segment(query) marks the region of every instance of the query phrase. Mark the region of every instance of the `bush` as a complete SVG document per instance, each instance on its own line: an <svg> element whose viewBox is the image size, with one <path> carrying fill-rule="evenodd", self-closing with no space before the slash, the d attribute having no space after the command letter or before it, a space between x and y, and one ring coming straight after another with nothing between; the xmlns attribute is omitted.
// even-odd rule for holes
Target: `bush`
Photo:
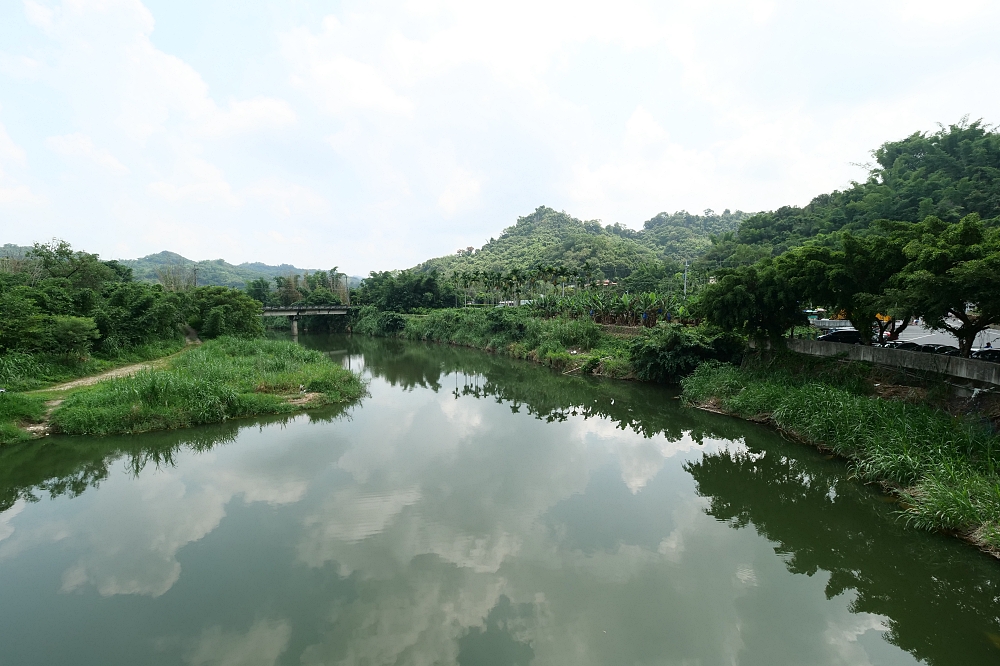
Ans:
<svg viewBox="0 0 1000 666"><path fill-rule="evenodd" d="M371 305L362 307L354 317L352 324L353 331L365 335L380 337L389 337L403 330L407 324L403 316L398 313L389 311L380 311Z"/></svg>
<svg viewBox="0 0 1000 666"><path fill-rule="evenodd" d="M641 335L633 340L629 348L629 359L639 380L667 383L676 383L706 361L732 361L741 357L744 346L743 340L736 335L702 327L693 328L674 325L644 331Z"/></svg>

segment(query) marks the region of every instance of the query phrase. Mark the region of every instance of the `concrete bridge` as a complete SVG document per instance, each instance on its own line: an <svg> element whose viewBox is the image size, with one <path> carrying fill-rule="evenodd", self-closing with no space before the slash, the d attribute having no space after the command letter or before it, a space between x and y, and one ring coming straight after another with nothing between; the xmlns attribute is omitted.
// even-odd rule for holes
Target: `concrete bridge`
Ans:
<svg viewBox="0 0 1000 666"><path fill-rule="evenodd" d="M298 319L303 316L326 315L347 315L351 306L339 305L330 305L328 306L285 306L263 307L263 316L285 316L291 321L291 330L293 337L298 335Z"/></svg>

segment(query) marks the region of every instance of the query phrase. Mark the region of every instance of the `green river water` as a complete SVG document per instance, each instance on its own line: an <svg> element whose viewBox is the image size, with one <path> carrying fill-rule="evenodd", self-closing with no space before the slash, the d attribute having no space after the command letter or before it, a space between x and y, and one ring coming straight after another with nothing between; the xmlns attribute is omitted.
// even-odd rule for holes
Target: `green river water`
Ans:
<svg viewBox="0 0 1000 666"><path fill-rule="evenodd" d="M295 664L512 666L517 665L727 665L1000 664L1000 563L949 537L907 530L896 518L898 507L875 491L848 479L846 466L764 427L680 406L675 391L648 385L576 377L470 350L358 338L302 336L302 344L325 350L370 379L369 395L355 405L286 418L236 422L190 430L111 438L56 437L0 451L0 665L254 665Z"/></svg>

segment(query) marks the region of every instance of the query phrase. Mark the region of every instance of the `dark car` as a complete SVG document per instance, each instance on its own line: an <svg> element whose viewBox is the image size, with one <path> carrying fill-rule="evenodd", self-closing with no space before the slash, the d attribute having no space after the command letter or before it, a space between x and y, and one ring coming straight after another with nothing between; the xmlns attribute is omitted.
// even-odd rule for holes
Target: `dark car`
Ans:
<svg viewBox="0 0 1000 666"><path fill-rule="evenodd" d="M818 337L817 340L850 344L861 344L861 335L857 330L849 329L839 329Z"/></svg>
<svg viewBox="0 0 1000 666"><path fill-rule="evenodd" d="M926 344L921 346L921 351L943 355L956 356L960 356L960 350L956 347L950 345L938 344Z"/></svg>
<svg viewBox="0 0 1000 666"><path fill-rule="evenodd" d="M892 348L904 351L921 351L923 345L908 341L894 341L885 345L887 347L891 346Z"/></svg>
<svg viewBox="0 0 1000 666"><path fill-rule="evenodd" d="M995 349L991 348L984 348L973 351L970 358L992 362L1000 363L1000 348Z"/></svg>

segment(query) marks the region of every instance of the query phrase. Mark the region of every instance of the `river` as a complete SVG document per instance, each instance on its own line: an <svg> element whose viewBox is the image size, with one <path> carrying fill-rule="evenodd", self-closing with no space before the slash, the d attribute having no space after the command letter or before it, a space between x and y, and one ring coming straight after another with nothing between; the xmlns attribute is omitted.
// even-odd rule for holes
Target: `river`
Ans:
<svg viewBox="0 0 1000 666"><path fill-rule="evenodd" d="M896 518L898 507L874 490L849 480L846 465L755 424L681 407L675 391L651 385L583 378L471 350L353 337L301 336L301 343L327 352L370 379L369 395L357 404L302 414L130 437L55 437L0 452L0 664L17 665L409 665L798 665L1000 664L1000 563L947 536L908 530Z"/></svg>

